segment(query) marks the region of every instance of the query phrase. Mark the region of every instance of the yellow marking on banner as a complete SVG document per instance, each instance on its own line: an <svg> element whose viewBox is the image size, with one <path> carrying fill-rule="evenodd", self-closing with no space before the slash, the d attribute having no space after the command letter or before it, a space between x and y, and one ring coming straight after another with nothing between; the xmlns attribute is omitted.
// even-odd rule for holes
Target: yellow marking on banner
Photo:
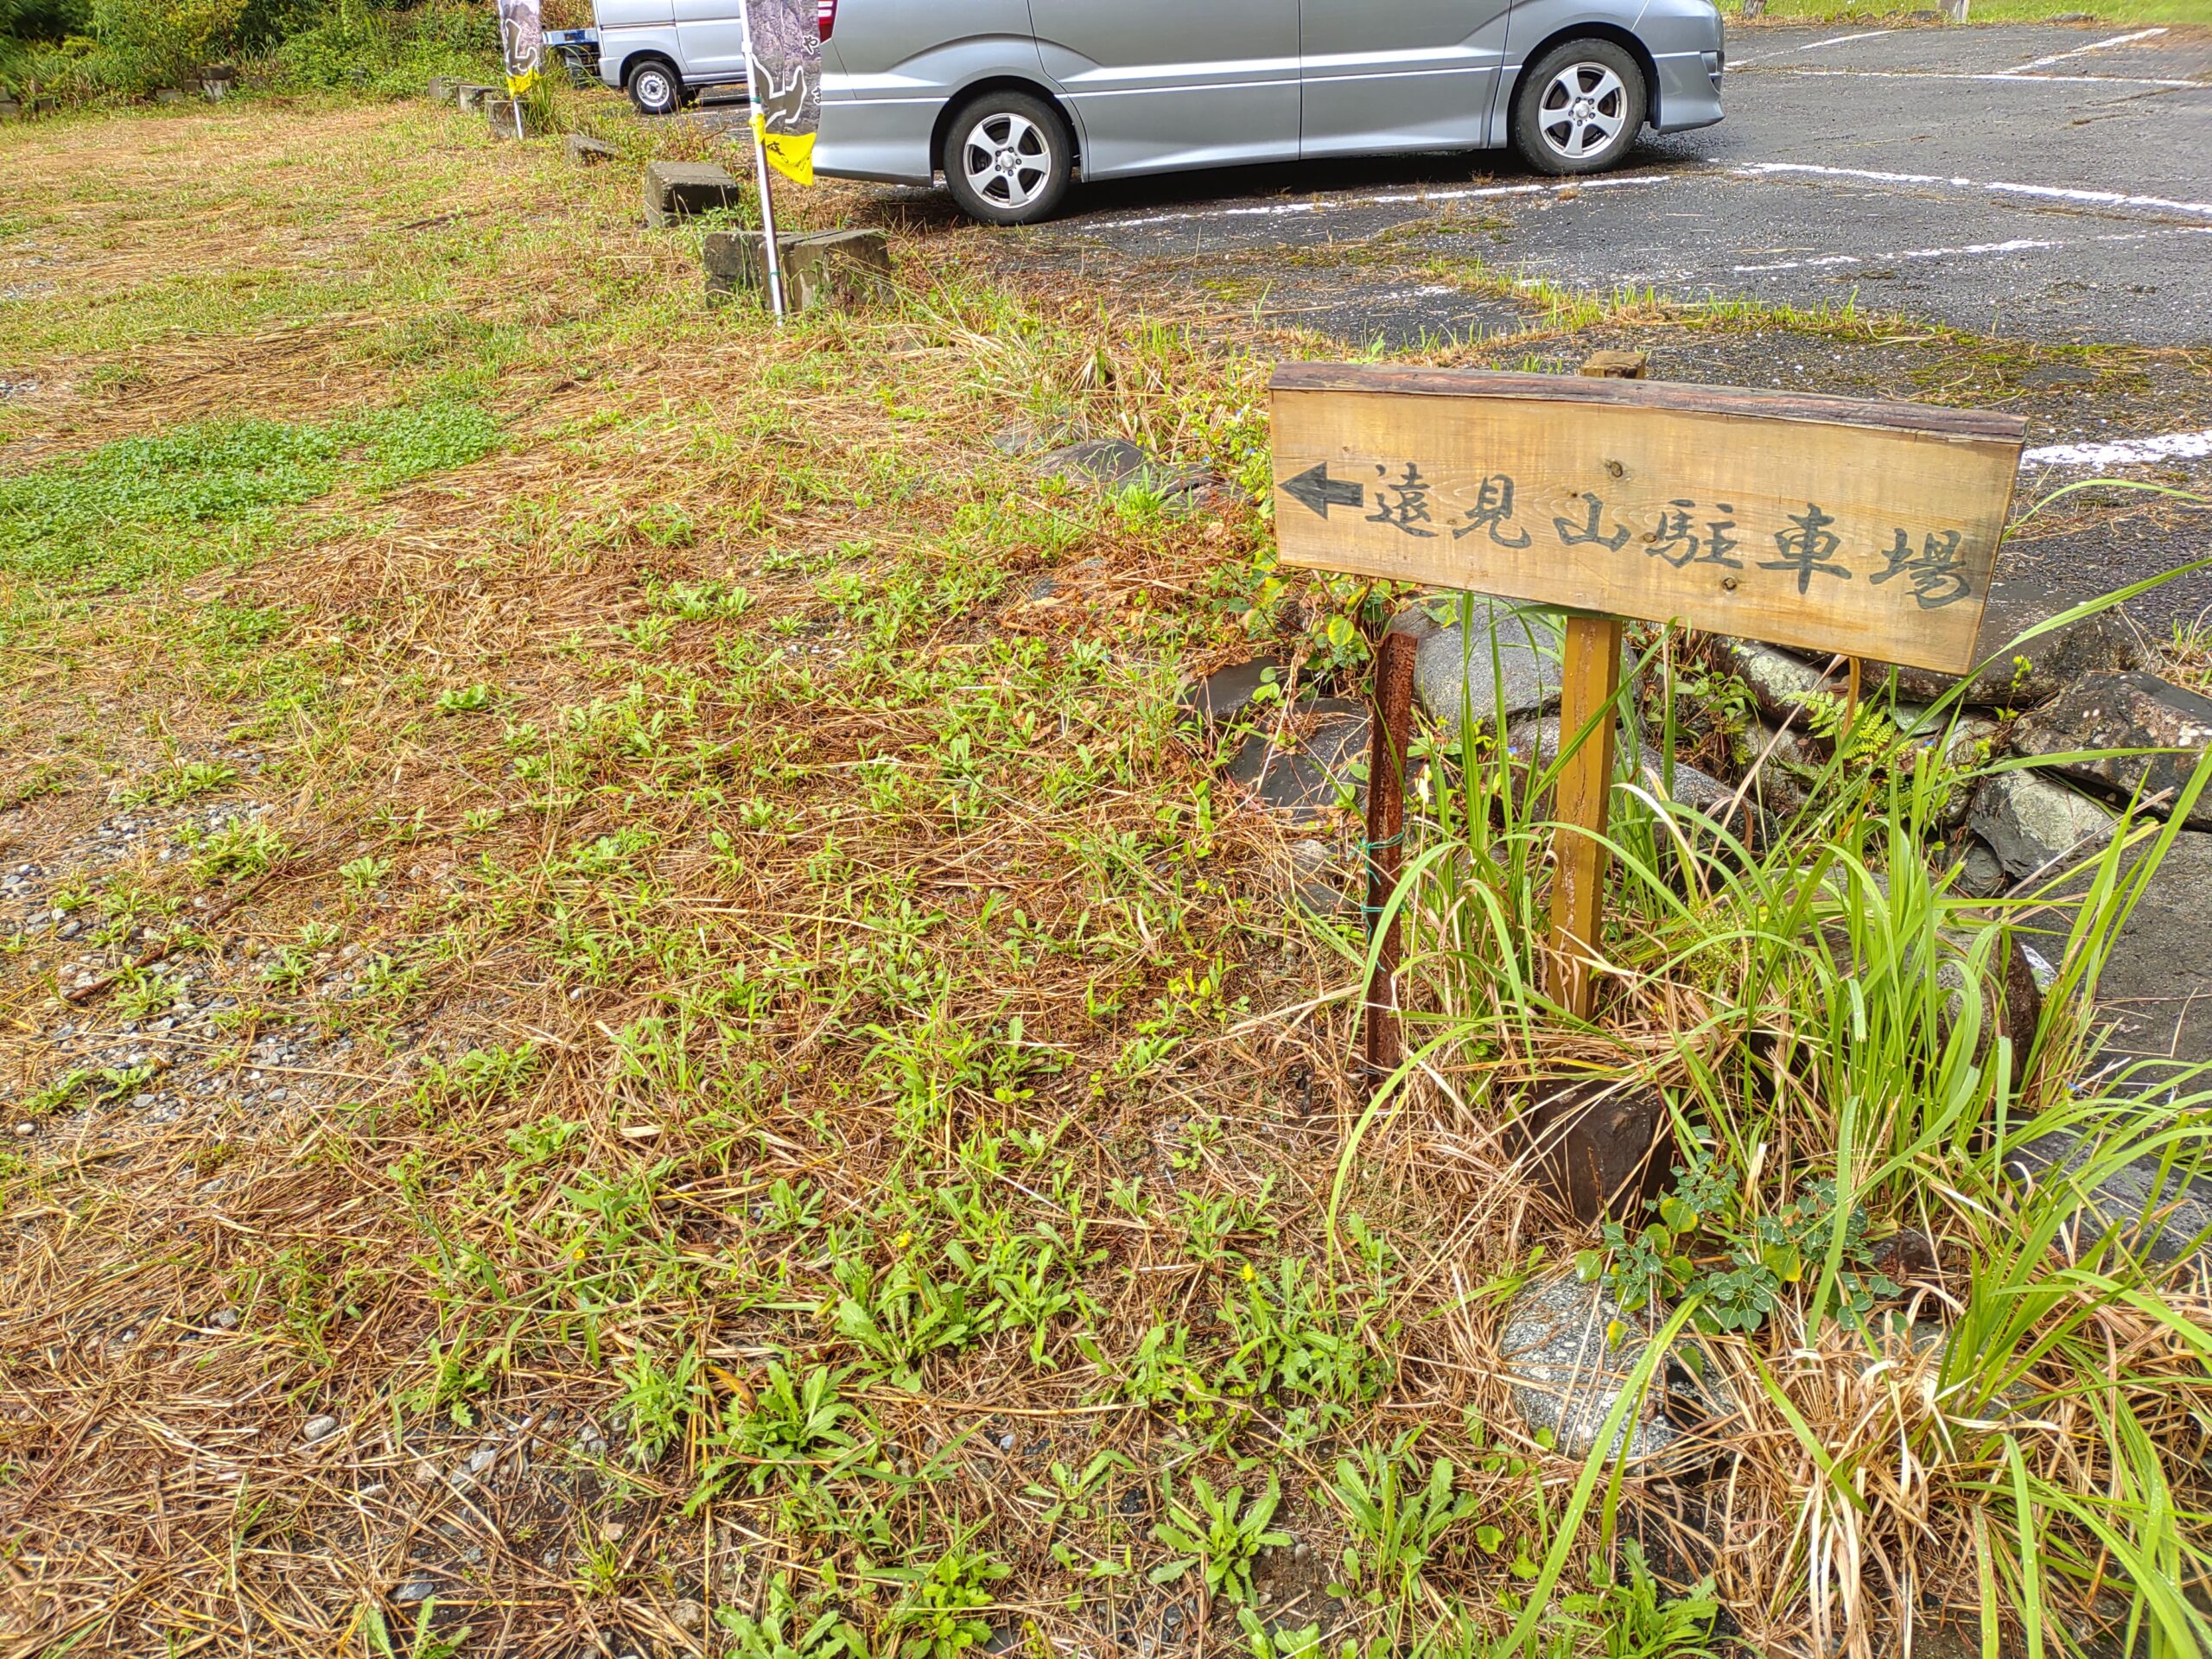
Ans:
<svg viewBox="0 0 2212 1659"><path fill-rule="evenodd" d="M786 177L801 185L812 186L815 182L815 175L811 158L817 135L763 134L760 139L765 154L771 166Z"/></svg>

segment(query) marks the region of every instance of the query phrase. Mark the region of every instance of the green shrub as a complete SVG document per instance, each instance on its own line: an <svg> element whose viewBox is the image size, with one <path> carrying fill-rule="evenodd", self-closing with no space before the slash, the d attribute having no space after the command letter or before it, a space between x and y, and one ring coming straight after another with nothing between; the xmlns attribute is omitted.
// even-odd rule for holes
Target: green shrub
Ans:
<svg viewBox="0 0 2212 1659"><path fill-rule="evenodd" d="M489 77L489 60L498 54L497 15L491 9L436 3L402 12L344 6L286 35L265 54L245 66L248 86L278 91L358 91L388 95L419 93L428 76L446 72Z"/></svg>
<svg viewBox="0 0 2212 1659"><path fill-rule="evenodd" d="M108 60L106 76L113 90L137 94L160 87L195 86L200 66L230 50L246 0L92 0L92 35Z"/></svg>

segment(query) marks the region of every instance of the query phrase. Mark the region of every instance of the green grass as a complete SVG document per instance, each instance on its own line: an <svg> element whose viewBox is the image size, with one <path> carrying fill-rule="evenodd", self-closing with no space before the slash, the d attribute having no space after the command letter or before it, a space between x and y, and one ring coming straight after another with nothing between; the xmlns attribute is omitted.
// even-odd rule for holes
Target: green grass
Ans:
<svg viewBox="0 0 2212 1659"><path fill-rule="evenodd" d="M2147 1121L2093 1072L2078 1005L2060 1000L2024 1047L1995 1039L1980 989L2016 926L2083 988L2146 867L2107 859L2078 924L1964 902L1930 849L1955 773L1918 765L1870 704L1801 818L1771 847L1734 847L1626 779L1602 1017L1578 1024L1542 997L1544 782L1490 758L1478 734L1433 733L1402 887L1418 1068L1375 1096L1345 1073L1362 944L1286 904L1279 833L1255 821L1176 700L1185 671L1266 645L1302 653L1302 678L1356 693L1389 594L1274 565L1262 382L1277 342L1043 305L922 236L901 241L898 300L790 327L699 297L691 237L641 238L628 171L583 175L448 118L334 106L308 128L207 123L198 195L330 243L195 245L159 283L277 294L332 259L348 270L323 334L270 341L250 305L182 313L184 354L127 385L171 411L151 434L38 457L0 482L0 560L15 662L0 738L16 864L52 870L0 958L7 1063L32 1126L0 1163L13 1244L0 1481L41 1484L12 1554L56 1645L145 1653L241 1638L240 1605L281 1606L302 1650L472 1650L678 1615L747 1659L957 1659L995 1639L1088 1648L1118 1626L1258 1659L1727 1652L1718 1608L1757 1641L1800 1643L1832 1583L1878 1652L1897 1637L1884 1565L2002 1651L2051 1650L2094 1580L2184 1652L2202 1619L2170 1586L2204 1577L2206 1332L2177 1281L2120 1231L2056 1249L2071 1193L2005 1179L2005 1147L2066 1122L2194 1159L2204 1098ZM1664 1300L1675 1357L1703 1367L1738 1510L1724 1548L1683 1574L1653 1552L1643 1483L1530 1433L1497 1378L1503 1304L1530 1276L1575 1267ZM1610 1239L1560 1225L1510 1164L1520 1084L1539 1065L1659 1082L1693 1166L1669 1208ZM993 441L1014 423L1119 434L1243 483L1253 500L1184 518L1152 493L1044 481ZM1638 694L1669 751L1722 754L1741 702L1677 640L1656 641ZM1873 1249L1910 1227L1937 1242L1950 1336L1917 1349L1875 1306ZM93 308L44 313L41 346L119 378L138 337ZM417 1624L362 1548L364 1516L436 1558L438 1605ZM1879 319L1719 308L1696 327L1847 334ZM92 120L39 130L42 170L90 169L107 130ZM1551 295L1547 327L1616 327L1650 299ZM361 188L343 204L258 168L280 147ZM156 825L121 859L86 853L118 810ZM69 406L29 412L9 445L57 443ZM116 982L60 1012L79 963ZM160 310L153 287L113 302L136 328ZM301 1423L327 1410L345 1433L308 1448ZM1674 1385L1651 1344L1637 1387Z"/></svg>

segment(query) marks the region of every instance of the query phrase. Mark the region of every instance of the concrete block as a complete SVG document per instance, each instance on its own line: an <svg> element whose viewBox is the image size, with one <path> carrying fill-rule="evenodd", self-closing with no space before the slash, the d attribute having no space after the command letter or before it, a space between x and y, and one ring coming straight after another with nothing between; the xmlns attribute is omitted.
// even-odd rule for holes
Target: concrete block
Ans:
<svg viewBox="0 0 2212 1659"><path fill-rule="evenodd" d="M185 95L180 89L165 87L157 89L153 95L154 100L158 105L171 106L181 105L185 100Z"/></svg>
<svg viewBox="0 0 2212 1659"><path fill-rule="evenodd" d="M565 149L569 159L581 165L594 165L614 159L619 155L614 146L601 139L581 133L571 132L566 136Z"/></svg>
<svg viewBox="0 0 2212 1659"><path fill-rule="evenodd" d="M740 184L726 168L713 163L658 161L648 163L644 176L644 203L647 226L665 226L677 219L715 209L738 207L743 197Z"/></svg>
<svg viewBox="0 0 2212 1659"><path fill-rule="evenodd" d="M23 108L19 102L12 99L0 98L0 123L16 121L23 118Z"/></svg>
<svg viewBox="0 0 2212 1659"><path fill-rule="evenodd" d="M787 304L796 311L826 305L852 306L887 294L893 276L887 237L878 230L842 230L781 235L779 239ZM766 291L765 238L756 230L710 232L703 243L702 256L709 293L726 294L742 289Z"/></svg>
<svg viewBox="0 0 2212 1659"><path fill-rule="evenodd" d="M203 66L200 71L200 86L204 97L210 101L219 101L234 90L238 77L237 68L230 65L213 64Z"/></svg>
<svg viewBox="0 0 2212 1659"><path fill-rule="evenodd" d="M526 99L493 97L484 100L482 106L486 114L488 130L495 138L542 136L546 130L543 114Z"/></svg>
<svg viewBox="0 0 2212 1659"><path fill-rule="evenodd" d="M457 107L465 111L476 111L481 109L485 102L494 95L494 89L489 86L468 83L457 83L454 87L454 98Z"/></svg>
<svg viewBox="0 0 2212 1659"><path fill-rule="evenodd" d="M454 104L461 83L449 76L431 77L427 85L427 95L430 101L436 103Z"/></svg>
<svg viewBox="0 0 2212 1659"><path fill-rule="evenodd" d="M1648 354L1640 351L1600 350L1593 353L1579 366L1578 373L1584 377L1643 379L1646 378L1648 368Z"/></svg>

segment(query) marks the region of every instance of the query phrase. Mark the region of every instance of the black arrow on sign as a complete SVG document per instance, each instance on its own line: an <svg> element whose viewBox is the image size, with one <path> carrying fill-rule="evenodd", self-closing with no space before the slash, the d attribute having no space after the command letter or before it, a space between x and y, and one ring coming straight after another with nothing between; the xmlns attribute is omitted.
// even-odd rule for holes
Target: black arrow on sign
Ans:
<svg viewBox="0 0 2212 1659"><path fill-rule="evenodd" d="M1325 519L1331 505L1355 507L1363 506L1363 487L1358 483L1332 480L1328 478L1325 461L1291 479L1281 481L1278 487Z"/></svg>

